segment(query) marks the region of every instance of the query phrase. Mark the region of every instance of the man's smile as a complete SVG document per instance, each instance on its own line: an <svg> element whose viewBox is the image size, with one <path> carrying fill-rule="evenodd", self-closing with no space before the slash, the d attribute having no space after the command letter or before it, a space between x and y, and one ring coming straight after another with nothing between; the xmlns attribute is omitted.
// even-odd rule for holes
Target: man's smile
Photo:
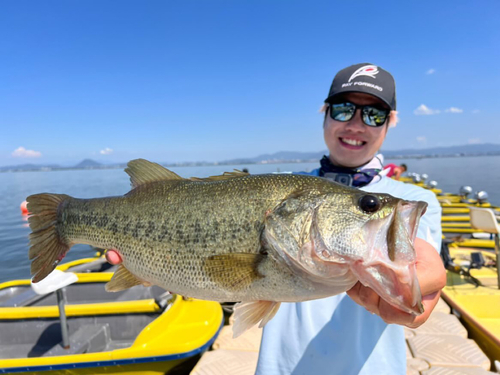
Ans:
<svg viewBox="0 0 500 375"><path fill-rule="evenodd" d="M349 148L358 149L362 147L367 142L359 140L351 138L343 137L339 137L340 143L344 146Z"/></svg>

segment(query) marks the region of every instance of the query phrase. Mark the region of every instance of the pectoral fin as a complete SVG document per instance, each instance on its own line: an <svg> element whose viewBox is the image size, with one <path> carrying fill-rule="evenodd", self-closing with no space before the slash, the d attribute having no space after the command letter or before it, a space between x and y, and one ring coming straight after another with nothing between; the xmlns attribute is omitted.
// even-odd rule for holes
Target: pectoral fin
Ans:
<svg viewBox="0 0 500 375"><path fill-rule="evenodd" d="M208 258L205 262L204 267L206 272L212 280L223 288L230 290L240 290L252 284L252 282L263 277L257 270L258 264L264 259L265 255L261 254L237 253L231 254L215 255Z"/></svg>
<svg viewBox="0 0 500 375"><path fill-rule="evenodd" d="M151 286L151 284L140 279L134 275L129 271L121 264L118 269L114 274L111 280L107 283L105 287L106 291L111 292L116 292L124 290L138 285Z"/></svg>
<svg viewBox="0 0 500 375"><path fill-rule="evenodd" d="M251 301L249 302L241 302L236 305L234 314L235 319L233 327L233 338L237 337L256 324L260 322L259 327L260 328L264 327L275 315L279 309L281 303L273 301Z"/></svg>

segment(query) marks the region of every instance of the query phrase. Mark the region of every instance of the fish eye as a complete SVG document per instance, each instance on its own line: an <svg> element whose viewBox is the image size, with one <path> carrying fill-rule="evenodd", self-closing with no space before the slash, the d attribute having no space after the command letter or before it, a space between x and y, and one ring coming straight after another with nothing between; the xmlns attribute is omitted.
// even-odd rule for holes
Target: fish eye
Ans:
<svg viewBox="0 0 500 375"><path fill-rule="evenodd" d="M376 196L372 195L365 195L360 198L359 202L359 206L364 212L369 213L373 213L377 211L381 208L381 203L379 199Z"/></svg>

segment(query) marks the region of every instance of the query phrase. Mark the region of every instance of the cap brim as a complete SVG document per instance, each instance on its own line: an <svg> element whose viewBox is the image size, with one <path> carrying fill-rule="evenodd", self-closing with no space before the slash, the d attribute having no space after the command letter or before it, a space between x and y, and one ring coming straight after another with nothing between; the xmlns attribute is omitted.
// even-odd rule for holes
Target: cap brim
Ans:
<svg viewBox="0 0 500 375"><path fill-rule="evenodd" d="M337 97L346 93L361 93L365 94L370 95L380 100L387 105L390 110L394 110L388 102L383 98L379 96L374 94L373 92L369 92L361 89L352 89L348 88L350 89L345 89L338 92L334 95L328 97L324 102L326 103L330 103Z"/></svg>

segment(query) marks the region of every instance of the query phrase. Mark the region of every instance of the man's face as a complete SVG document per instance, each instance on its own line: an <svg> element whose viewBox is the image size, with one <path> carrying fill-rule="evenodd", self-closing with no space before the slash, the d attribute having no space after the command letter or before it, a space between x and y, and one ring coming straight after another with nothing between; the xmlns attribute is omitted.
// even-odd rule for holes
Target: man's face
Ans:
<svg viewBox="0 0 500 375"><path fill-rule="evenodd" d="M371 127L363 123L361 116L361 111L358 109L351 120L343 122L332 120L329 113L327 113L324 126L324 139L330 153L329 157L332 163L338 166L349 167L357 167L367 163L381 147L387 132L387 123L379 127ZM379 99L371 95L360 93L347 93L339 97L339 100L353 103L359 105L375 105L387 108L387 105Z"/></svg>

